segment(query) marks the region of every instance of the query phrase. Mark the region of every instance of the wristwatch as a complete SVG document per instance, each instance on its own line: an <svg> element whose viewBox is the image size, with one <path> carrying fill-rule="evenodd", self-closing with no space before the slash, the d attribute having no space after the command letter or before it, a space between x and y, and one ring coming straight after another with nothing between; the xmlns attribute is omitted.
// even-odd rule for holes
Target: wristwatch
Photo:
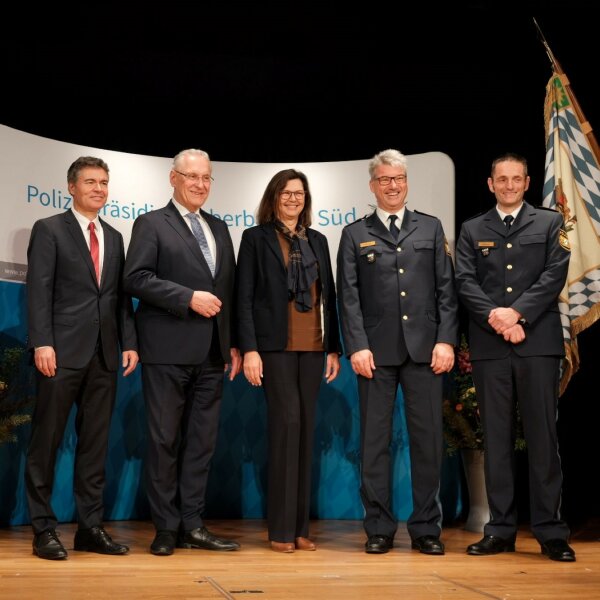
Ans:
<svg viewBox="0 0 600 600"><path fill-rule="evenodd" d="M523 317L522 317L518 319L517 323L521 325L522 327L526 327L528 324L527 320Z"/></svg>

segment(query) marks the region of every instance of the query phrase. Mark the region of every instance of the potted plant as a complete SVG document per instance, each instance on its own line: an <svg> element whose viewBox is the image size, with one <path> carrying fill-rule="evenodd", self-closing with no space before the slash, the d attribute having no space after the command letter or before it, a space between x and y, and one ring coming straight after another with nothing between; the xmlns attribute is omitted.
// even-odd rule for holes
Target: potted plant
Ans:
<svg viewBox="0 0 600 600"><path fill-rule="evenodd" d="M444 436L448 455L452 456L459 450L466 449L483 451L483 433L476 391L473 381L469 347L465 336L463 333L456 357L456 364L447 383L445 397L443 405L444 427ZM515 450L525 450L525 441L523 435L522 427L517 406L515 411L516 429Z"/></svg>
<svg viewBox="0 0 600 600"><path fill-rule="evenodd" d="M24 347L5 347L0 349L0 444L17 440L16 428L30 421L31 415L28 409L33 402L33 396L29 392L29 380L31 372L24 363L25 351Z"/></svg>

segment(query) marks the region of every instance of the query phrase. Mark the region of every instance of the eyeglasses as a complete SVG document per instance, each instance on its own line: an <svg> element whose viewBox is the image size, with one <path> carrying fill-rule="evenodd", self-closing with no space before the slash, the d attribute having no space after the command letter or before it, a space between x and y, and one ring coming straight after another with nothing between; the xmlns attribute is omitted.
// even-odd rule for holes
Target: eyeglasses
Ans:
<svg viewBox="0 0 600 600"><path fill-rule="evenodd" d="M193 173L187 173L181 172L173 168L173 171L181 175L188 181L195 184L201 182L207 185L214 181L213 177L209 175L200 175Z"/></svg>
<svg viewBox="0 0 600 600"><path fill-rule="evenodd" d="M407 175L399 175L394 177L384 176L379 177L374 179L382 186L386 186L390 184L393 179L396 183L398 185L402 184L400 183L405 183L407 179Z"/></svg>
<svg viewBox="0 0 600 600"><path fill-rule="evenodd" d="M293 194L296 200L300 200L304 199L305 195L305 191L291 191L285 190L280 192L280 197L285 200L287 200L291 198L292 194Z"/></svg>

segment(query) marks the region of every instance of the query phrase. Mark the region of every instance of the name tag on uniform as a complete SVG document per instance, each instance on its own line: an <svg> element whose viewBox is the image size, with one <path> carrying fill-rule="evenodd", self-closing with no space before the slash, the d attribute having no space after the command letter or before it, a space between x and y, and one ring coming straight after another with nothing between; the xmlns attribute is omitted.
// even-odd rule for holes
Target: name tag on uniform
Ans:
<svg viewBox="0 0 600 600"><path fill-rule="evenodd" d="M482 248L486 248L495 247L496 245L497 244L493 241L478 241L478 247Z"/></svg>
<svg viewBox="0 0 600 600"><path fill-rule="evenodd" d="M359 245L361 248L366 247L372 246L376 245L376 241L372 240L372 241L361 242Z"/></svg>

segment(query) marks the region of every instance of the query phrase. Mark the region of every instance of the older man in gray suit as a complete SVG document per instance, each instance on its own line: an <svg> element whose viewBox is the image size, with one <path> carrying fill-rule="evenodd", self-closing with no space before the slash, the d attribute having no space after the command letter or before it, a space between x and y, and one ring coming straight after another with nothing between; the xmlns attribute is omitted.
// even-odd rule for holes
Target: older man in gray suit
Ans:
<svg viewBox="0 0 600 600"><path fill-rule="evenodd" d="M402 386L410 445L413 510L407 523L413 548L425 554L444 554L444 546L440 539L442 515L438 496L443 450L442 397L443 374L452 369L458 334L457 307L452 260L441 223L437 218L404 208L408 191L406 157L396 150L386 150L376 155L369 164L370 188L377 201L377 208L372 214L344 228L339 248L337 274L340 314L345 350L358 377L361 423L361 496L365 510L364 525L368 538L365 546L367 553L386 553L392 548L397 522L391 507L391 466L390 447L394 406L398 385Z"/></svg>
<svg viewBox="0 0 600 600"><path fill-rule="evenodd" d="M158 556L172 555L175 546L228 551L240 548L237 542L217 537L205 528L203 517L207 479L217 437L224 366L231 364L230 380L240 371L241 359L235 341L233 298L235 271L235 255L227 224L201 209L209 195L212 181L212 168L208 153L190 148L175 156L169 178L174 191L172 199L165 207L138 217L134 224L124 272L124 287L141 302L136 313L142 368L142 381L148 419L149 434L147 464L147 487L152 516L157 533L149 551Z"/></svg>

